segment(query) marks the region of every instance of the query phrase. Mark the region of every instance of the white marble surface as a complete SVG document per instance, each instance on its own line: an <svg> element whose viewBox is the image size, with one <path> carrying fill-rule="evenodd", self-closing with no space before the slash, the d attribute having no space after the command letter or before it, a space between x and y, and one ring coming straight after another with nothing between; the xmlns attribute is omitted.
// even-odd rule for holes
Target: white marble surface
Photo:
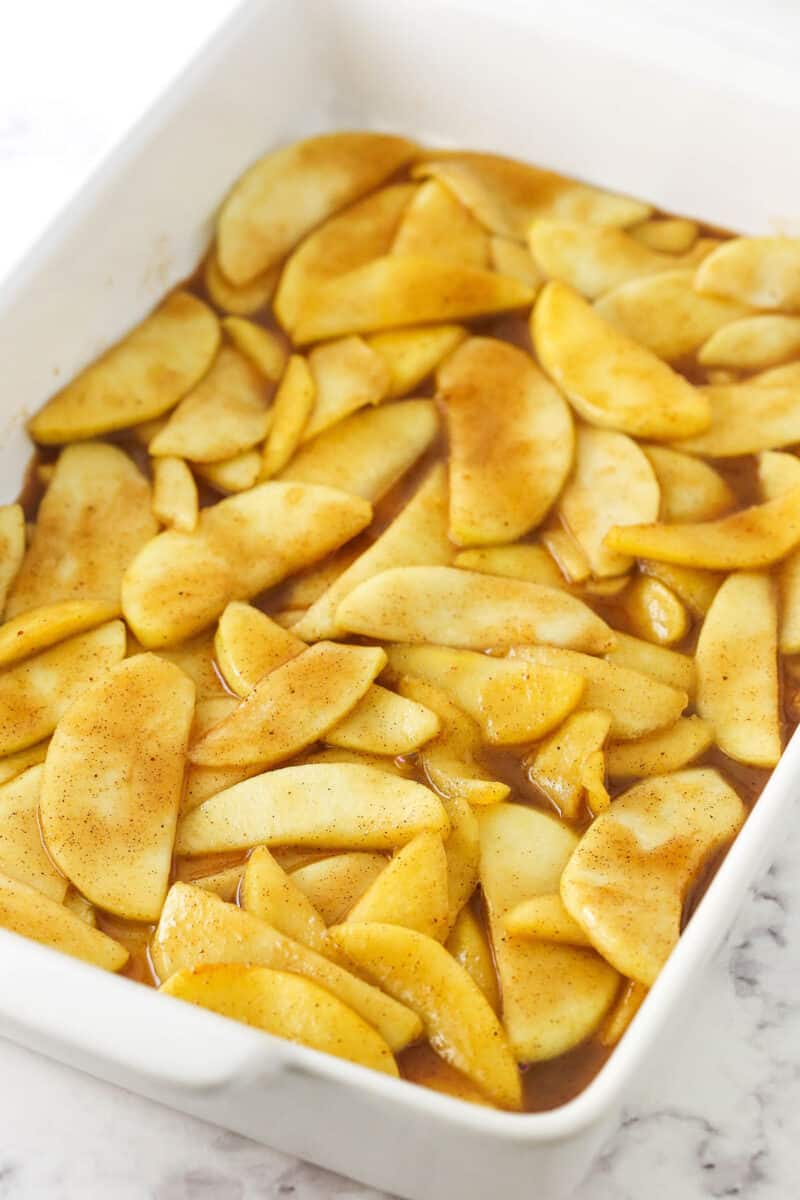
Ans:
<svg viewBox="0 0 800 1200"><path fill-rule="evenodd" d="M785 836L777 862L751 892L728 945L718 957L680 1049L671 1046L631 1096L623 1122L574 1200L703 1200L707 1197L740 1197L744 1200L792 1200L800 1182L800 899L800 813ZM21 253L53 211L74 190L90 166L232 4L232 0L195 0L190 4L142 0L131 6L88 0L27 0L25 5L0 4L0 277ZM295 1200L379 1200L377 1194L60 1066L0 1040L0 1200L250 1200L285 1197ZM748 5L738 3L716 11L735 12L739 30ZM758 12L776 14L785 4L773 0Z"/></svg>

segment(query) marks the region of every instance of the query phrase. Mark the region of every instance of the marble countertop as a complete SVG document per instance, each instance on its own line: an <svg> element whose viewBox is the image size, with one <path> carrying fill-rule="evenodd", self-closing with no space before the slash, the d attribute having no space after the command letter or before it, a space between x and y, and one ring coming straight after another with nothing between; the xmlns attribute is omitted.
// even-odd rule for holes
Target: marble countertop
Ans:
<svg viewBox="0 0 800 1200"><path fill-rule="evenodd" d="M731 936L708 974L702 998L678 1048L671 1044L631 1094L624 1118L574 1200L704 1200L708 1197L740 1197L744 1200L788 1200L796 1194L800 1177L800 897L800 811L773 866L751 890ZM93 162L225 14L234 0L196 0L190 5L137 0L135 24L120 20L125 7L96 0L26 0L26 5L4 5L0 13L0 277L84 177ZM60 1066L0 1039L0 1200L251 1200L284 1197L301 1200L380 1200L379 1194ZM781 0L771 0L770 12L783 7Z"/></svg>

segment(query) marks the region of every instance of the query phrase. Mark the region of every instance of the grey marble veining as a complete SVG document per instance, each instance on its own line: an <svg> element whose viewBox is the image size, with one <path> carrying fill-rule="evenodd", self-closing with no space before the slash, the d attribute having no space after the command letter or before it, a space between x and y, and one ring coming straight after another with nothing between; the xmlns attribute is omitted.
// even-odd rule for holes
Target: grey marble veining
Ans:
<svg viewBox="0 0 800 1200"><path fill-rule="evenodd" d="M800 1190L800 815L796 814L774 864L750 891L729 940L706 975L701 998L678 1040L663 1046L633 1090L620 1126L601 1153L574 1200L703 1200L735 1196L747 1200L793 1200ZM87 167L231 5L231 0L197 0L190 6L143 0L132 6L77 0L67 6L51 0L27 0L26 5L0 5L0 183L3 219L0 223L0 276L84 175ZM0 1040L0 1200L380 1200L379 1194L55 1064ZM126 53L103 56L102 45L117 45L122 12ZM97 29L94 41L74 36L74 21ZM749 8L739 0L716 13L735 10L741 23Z"/></svg>

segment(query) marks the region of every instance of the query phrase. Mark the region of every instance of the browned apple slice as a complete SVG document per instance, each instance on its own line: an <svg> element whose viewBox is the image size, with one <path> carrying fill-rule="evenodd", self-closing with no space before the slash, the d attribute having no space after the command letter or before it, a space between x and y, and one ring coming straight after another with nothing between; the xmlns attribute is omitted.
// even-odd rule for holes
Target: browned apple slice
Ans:
<svg viewBox="0 0 800 1200"><path fill-rule="evenodd" d="M489 266L489 239L484 229L450 191L434 179L422 184L405 210L391 248L391 254L435 258L476 267L484 268Z"/></svg>

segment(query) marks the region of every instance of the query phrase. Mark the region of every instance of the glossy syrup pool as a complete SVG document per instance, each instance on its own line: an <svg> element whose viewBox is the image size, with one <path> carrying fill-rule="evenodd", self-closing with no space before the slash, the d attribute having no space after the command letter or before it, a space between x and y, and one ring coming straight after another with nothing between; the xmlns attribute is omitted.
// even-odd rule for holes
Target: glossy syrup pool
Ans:
<svg viewBox="0 0 800 1200"><path fill-rule="evenodd" d="M522 1066L524 1108L528 1113L552 1109L574 1098L595 1076L613 1051L598 1034L555 1060ZM343 570L348 561L364 551L399 513L433 462L447 456L444 434L421 459L374 507L375 513L371 526L342 550L332 555ZM425 1042L404 1050L397 1058L402 1077L480 1104L485 1103L466 1077L439 1058ZM509 800L561 815L528 776L522 760L532 747L484 751L484 766L512 788ZM125 945L132 955L122 974L151 987L158 984L147 949L154 928L96 911L97 926ZM763 788L771 772L742 766L713 747L692 765L714 765L728 778L750 810ZM493 319L462 322L474 333L503 339L530 352L532 348L527 317L510 313ZM735 491L742 508L758 500L754 458L714 463ZM57 449L48 449L34 454L19 498L29 522L34 520L44 488L38 468L56 459ZM786 741L800 718L800 656L783 664L782 681ZM247 854L225 854L205 859L173 862L173 878L192 880L244 862ZM302 576L313 577L324 562L251 600L269 614L278 614L290 607L288 600ZM707 865L686 896L683 921L685 927L724 857L724 852ZM581 596L618 630L626 631L626 620L620 607L612 600ZM146 474L150 474L147 451L135 438L124 433L108 438L123 446ZM199 271L183 285L214 307ZM677 366L695 385L707 382L706 373L692 361ZM289 344L270 312L250 317ZM430 785L414 755L403 761L409 776ZM683 643L671 648L692 653L700 624L695 622ZM198 480L201 506L215 502L222 497ZM414 389L414 396L434 396L432 378ZM579 834L592 820L586 809L572 825ZM630 781L609 787L612 797L630 786ZM701 235L721 236L719 230L701 229ZM310 747L298 761L320 747Z"/></svg>

